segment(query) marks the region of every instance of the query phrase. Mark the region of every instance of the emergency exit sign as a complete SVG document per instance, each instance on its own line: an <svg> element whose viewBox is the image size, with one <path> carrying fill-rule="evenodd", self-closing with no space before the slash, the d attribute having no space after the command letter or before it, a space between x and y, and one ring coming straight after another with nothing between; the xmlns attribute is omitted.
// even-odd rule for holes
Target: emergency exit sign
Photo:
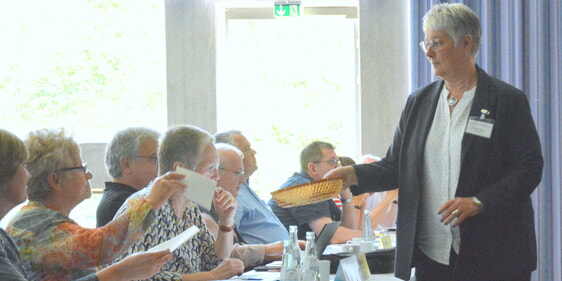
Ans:
<svg viewBox="0 0 562 281"><path fill-rule="evenodd" d="M279 3L275 3L274 6L274 16L277 17L297 17L301 15L301 6L300 2L281 2Z"/></svg>

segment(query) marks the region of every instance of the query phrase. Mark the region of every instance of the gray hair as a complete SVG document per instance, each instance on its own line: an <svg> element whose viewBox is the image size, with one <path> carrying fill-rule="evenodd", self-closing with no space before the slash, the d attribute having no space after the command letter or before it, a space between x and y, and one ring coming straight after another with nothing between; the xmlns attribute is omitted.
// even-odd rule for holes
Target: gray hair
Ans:
<svg viewBox="0 0 562 281"><path fill-rule="evenodd" d="M307 171L308 167L308 163L312 162L321 161L323 155L322 148L327 149L335 150L335 147L331 144L326 142L318 141L314 141L306 146L301 152L300 157L300 162L302 171Z"/></svg>
<svg viewBox="0 0 562 281"><path fill-rule="evenodd" d="M124 158L132 158L136 155L138 155L139 147L147 140L159 141L158 140L160 134L155 130L143 127L131 127L118 131L109 143L107 144L105 154L105 164L106 170L109 176L115 179L122 177L121 160Z"/></svg>
<svg viewBox="0 0 562 281"><path fill-rule="evenodd" d="M471 54L474 58L478 55L481 45L482 32L479 18L476 15L470 8L463 4L459 3L442 3L434 6L427 12L423 18L423 29L425 33L428 30L441 31L447 33L453 40L456 47L460 43L463 37L467 35L471 36L473 40L473 46Z"/></svg>
<svg viewBox="0 0 562 281"><path fill-rule="evenodd" d="M159 172L161 175L167 172L172 171L174 162L180 162L186 165L191 170L195 170L203 157L202 152L205 147L209 144L213 144L214 138L211 134L204 130L195 126L187 125L181 125L170 128L166 131L160 145L158 153L159 168Z"/></svg>
<svg viewBox="0 0 562 281"><path fill-rule="evenodd" d="M244 159L244 155L242 151L237 148L236 146L226 143L216 143L215 146L217 150L218 155L219 153L220 165L218 166L223 167L224 165L224 161L222 155L224 152L231 151L235 152L238 156L239 155L242 160Z"/></svg>
<svg viewBox="0 0 562 281"><path fill-rule="evenodd" d="M238 130L227 130L229 131L219 132L214 135L215 139L215 143L226 143L234 146L238 146L234 139L235 134L236 135L242 135L242 132Z"/></svg>
<svg viewBox="0 0 562 281"><path fill-rule="evenodd" d="M63 128L57 130L53 129L44 129L36 131L30 133L25 141L29 151L29 155L27 163L27 168L32 177L28 182L28 187L27 191L29 200L42 202L50 197L52 192L47 179L49 175L67 167L73 164L71 159L76 156L80 156L80 149L78 145L71 136L67 135ZM61 174L61 177L66 177L66 174Z"/></svg>

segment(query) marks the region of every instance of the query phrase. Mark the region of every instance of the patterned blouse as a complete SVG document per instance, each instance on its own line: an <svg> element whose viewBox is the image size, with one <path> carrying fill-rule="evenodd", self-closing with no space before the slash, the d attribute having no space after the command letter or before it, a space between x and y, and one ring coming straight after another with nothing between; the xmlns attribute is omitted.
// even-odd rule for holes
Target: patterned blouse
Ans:
<svg viewBox="0 0 562 281"><path fill-rule="evenodd" d="M45 206L38 202L31 202L22 208L14 217L7 227L8 232L12 236L19 251L29 278L33 280L54 280L58 281L71 280L97 280L95 267L110 263L121 254L135 241L139 239L155 216L150 204L143 199L129 201L129 212L103 227L91 229L81 227L75 222L66 216Z"/></svg>
<svg viewBox="0 0 562 281"><path fill-rule="evenodd" d="M186 208L181 218L176 216L169 200L157 211L156 220L148 229L140 240L133 244L129 250L129 254L147 250L167 240L176 236L194 225L201 229L199 233L175 250L173 259L162 267L160 271L149 280L166 280L181 281L183 274L214 270L221 261L215 254L215 238L209 230L196 204L192 202L188 203ZM141 197L149 191L149 188L145 188L129 197L128 202L134 198ZM124 206L117 213L119 216L124 210Z"/></svg>
<svg viewBox="0 0 562 281"><path fill-rule="evenodd" d="M12 240L4 230L0 228L0 280L7 281L26 281L28 280L22 267L22 261L16 248Z"/></svg>

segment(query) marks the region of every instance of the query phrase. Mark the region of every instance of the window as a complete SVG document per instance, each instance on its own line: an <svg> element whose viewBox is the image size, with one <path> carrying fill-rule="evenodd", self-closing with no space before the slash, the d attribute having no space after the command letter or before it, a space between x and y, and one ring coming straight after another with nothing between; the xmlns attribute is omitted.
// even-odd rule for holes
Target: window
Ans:
<svg viewBox="0 0 562 281"><path fill-rule="evenodd" d="M304 146L314 140L327 141L335 145L338 154L356 158L358 153L358 114L357 16L357 7L304 7L304 17L289 19L273 19L273 5L269 7L233 7L220 10L225 15L224 22L219 21L217 25L218 39L217 94L218 130L239 129L247 135L257 152L259 170L252 177L252 185L263 199L270 198L269 192L276 190L292 173L299 170L299 154Z"/></svg>
<svg viewBox="0 0 562 281"><path fill-rule="evenodd" d="M166 78L165 56L164 1L85 0L10 1L4 0L0 12L0 98L0 122L4 128L23 138L31 131L42 128L64 128L72 133L78 143L106 143L117 130L130 126L148 126L162 131L166 130L165 97ZM84 226L95 226L95 208L100 195L95 195L73 210L71 216ZM103 153L92 153L97 159L86 159L94 171L93 187L104 188Z"/></svg>
<svg viewBox="0 0 562 281"><path fill-rule="evenodd" d="M78 142L106 142L115 131L129 125L142 125L165 130L165 59L164 12L163 1L134 2L121 0L54 0L50 1L3 1L0 17L0 62L0 90L2 98L0 121L4 127L22 137L32 130L47 127L63 127L73 132Z"/></svg>

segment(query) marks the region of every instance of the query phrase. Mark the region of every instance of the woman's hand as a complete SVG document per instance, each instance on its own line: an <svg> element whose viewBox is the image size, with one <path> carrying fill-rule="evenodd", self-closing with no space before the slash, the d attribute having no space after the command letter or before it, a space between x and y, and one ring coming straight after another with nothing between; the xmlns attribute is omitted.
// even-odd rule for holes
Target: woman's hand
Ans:
<svg viewBox="0 0 562 281"><path fill-rule="evenodd" d="M243 274L244 269L244 265L242 261L238 259L232 258L228 258L222 261L215 269L209 272L212 274L213 280L225 280L230 278L234 276Z"/></svg>
<svg viewBox="0 0 562 281"><path fill-rule="evenodd" d="M473 216L476 216L479 212L478 206L474 203L472 198L468 197L458 197L448 201L439 209L438 214L441 214L441 221L446 225L450 224L456 217L456 222L452 225L455 227L459 225L466 219Z"/></svg>
<svg viewBox="0 0 562 281"><path fill-rule="evenodd" d="M214 207L216 212L219 217L219 225L230 227L234 224L234 217L237 207L237 203L233 195L229 192L218 186L215 191L213 201Z"/></svg>
<svg viewBox="0 0 562 281"><path fill-rule="evenodd" d="M342 166L344 167L339 167L332 170L327 173L324 177L326 179L342 179L343 181L343 186L342 191L343 191L348 188L352 185L356 185L358 184L358 180L356 175L355 170L352 166Z"/></svg>
<svg viewBox="0 0 562 281"><path fill-rule="evenodd" d="M96 275L100 281L134 280L145 279L149 278L156 274L164 264L168 262L173 258L173 254L168 249L163 251L155 252L141 252L133 254L118 262L100 271Z"/></svg>
<svg viewBox="0 0 562 281"><path fill-rule="evenodd" d="M178 180L185 178L185 175L177 172L169 172L155 179L152 185L151 189L149 193L145 198L151 205L155 211L159 209L167 200L170 195L177 192L185 192L187 185Z"/></svg>

